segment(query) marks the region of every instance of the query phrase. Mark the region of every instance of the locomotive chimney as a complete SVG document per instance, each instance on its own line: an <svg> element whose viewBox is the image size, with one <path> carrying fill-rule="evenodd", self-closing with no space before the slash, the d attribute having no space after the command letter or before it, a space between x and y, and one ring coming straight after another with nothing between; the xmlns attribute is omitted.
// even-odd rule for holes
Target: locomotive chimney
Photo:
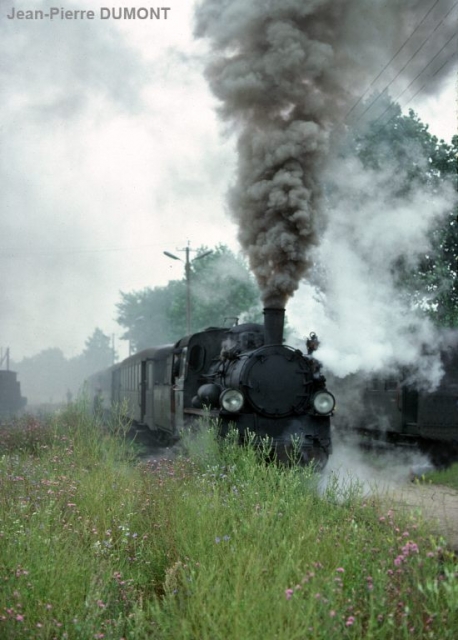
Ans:
<svg viewBox="0 0 458 640"><path fill-rule="evenodd" d="M264 337L265 345L278 344L282 344L283 340L283 331L284 325L285 309L281 308L264 308L263 312L264 314Z"/></svg>

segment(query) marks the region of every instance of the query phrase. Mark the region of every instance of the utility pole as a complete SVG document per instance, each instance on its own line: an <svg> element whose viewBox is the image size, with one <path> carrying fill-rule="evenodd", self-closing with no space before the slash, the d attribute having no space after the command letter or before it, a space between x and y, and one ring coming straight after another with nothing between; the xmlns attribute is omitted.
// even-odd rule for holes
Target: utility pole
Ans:
<svg viewBox="0 0 458 640"><path fill-rule="evenodd" d="M178 249L179 252L185 252L185 271L186 293L186 332L189 336L191 332L191 262L207 256L212 253L212 250L207 251L202 254L197 256L191 261L190 258L190 252L195 250L191 249L188 242L187 246L183 249ZM164 255L172 259L182 261L179 257L167 251L163 251Z"/></svg>
<svg viewBox="0 0 458 640"><path fill-rule="evenodd" d="M2 366L4 361L6 360L6 370L9 371L10 365L10 349L6 347L6 351L4 356L3 353L3 348L1 349L0 362L0 367Z"/></svg>

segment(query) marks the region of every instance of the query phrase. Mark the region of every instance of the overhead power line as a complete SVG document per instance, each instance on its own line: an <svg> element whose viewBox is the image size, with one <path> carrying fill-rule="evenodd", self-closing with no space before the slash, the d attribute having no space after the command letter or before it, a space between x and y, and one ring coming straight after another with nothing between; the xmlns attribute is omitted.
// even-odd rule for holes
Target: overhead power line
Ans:
<svg viewBox="0 0 458 640"><path fill-rule="evenodd" d="M411 103L417 95L421 93L426 86L426 82L417 90L403 106L405 107ZM434 78L451 60L455 57L456 53L454 53L441 65L431 77ZM388 120L379 127L377 133L381 133L396 116L394 113ZM375 122L377 122L384 114L396 105L390 105L385 111Z"/></svg>
<svg viewBox="0 0 458 640"><path fill-rule="evenodd" d="M359 114L359 118L363 117L377 102L381 96L398 78L430 39L437 30L445 21L458 4L456 1L447 13L434 28L427 37L415 51L398 72L373 100L369 103L361 114ZM375 79L371 83L363 95L358 100L345 116L345 120L361 101L370 89L394 60L400 52L412 38L415 33L423 23L440 0L437 0L420 22L412 33L396 53L385 66ZM447 44L457 34L453 34L454 35L445 43ZM429 62L420 73L421 74L430 64Z"/></svg>
<svg viewBox="0 0 458 640"><path fill-rule="evenodd" d="M371 88L395 59L398 55L412 38L436 6L441 0L436 0L421 20L407 39L392 57L385 65L379 73L373 80L356 102L347 113L345 116L345 120L349 116L367 94Z"/></svg>
<svg viewBox="0 0 458 640"><path fill-rule="evenodd" d="M457 34L453 34L429 62L416 76L404 90L397 96L393 98L393 102L397 103L401 97L405 94L416 81L436 59L453 39L457 38ZM444 62L428 79L429 80L435 77L456 55L456 51L454 51L452 55L447 58ZM390 104L374 121L374 124L381 120L386 113L392 109L394 105ZM426 81L413 95L406 104L408 104L426 87Z"/></svg>

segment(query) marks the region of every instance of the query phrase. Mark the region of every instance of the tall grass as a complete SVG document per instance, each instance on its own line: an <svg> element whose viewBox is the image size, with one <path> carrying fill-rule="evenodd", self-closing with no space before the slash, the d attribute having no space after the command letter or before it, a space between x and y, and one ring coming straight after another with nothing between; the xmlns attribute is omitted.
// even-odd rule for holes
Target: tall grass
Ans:
<svg viewBox="0 0 458 640"><path fill-rule="evenodd" d="M311 471L264 464L251 447L239 448L233 438L218 444L211 428L185 439L186 455L140 463L125 438L109 434L83 412L73 408L43 424L30 420L0 429L0 639L97 638L220 640L364 638L454 638L458 627L457 560L412 517L405 519L362 497L355 484L340 490L338 482L331 482L321 495L317 488L317 478Z"/></svg>
<svg viewBox="0 0 458 640"><path fill-rule="evenodd" d="M428 483L445 485L457 490L458 490L458 463L454 463L454 464L447 468L442 470L436 471L432 471L425 474L422 478L422 480Z"/></svg>

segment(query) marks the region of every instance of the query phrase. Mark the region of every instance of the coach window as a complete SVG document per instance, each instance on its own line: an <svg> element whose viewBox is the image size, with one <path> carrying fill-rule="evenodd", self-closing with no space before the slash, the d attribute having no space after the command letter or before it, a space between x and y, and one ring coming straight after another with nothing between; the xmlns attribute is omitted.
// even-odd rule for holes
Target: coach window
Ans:
<svg viewBox="0 0 458 640"><path fill-rule="evenodd" d="M370 388L374 391L378 391L379 389L379 379L374 377L373 379L372 377Z"/></svg>
<svg viewBox="0 0 458 640"><path fill-rule="evenodd" d="M392 391L397 390L397 386L398 386L396 378L392 376L392 377L387 378L385 381L385 390L388 391Z"/></svg>
<svg viewBox="0 0 458 640"><path fill-rule="evenodd" d="M164 382L164 372L165 364L164 360L160 359L162 360L156 360L155 363L155 384L162 385Z"/></svg>

